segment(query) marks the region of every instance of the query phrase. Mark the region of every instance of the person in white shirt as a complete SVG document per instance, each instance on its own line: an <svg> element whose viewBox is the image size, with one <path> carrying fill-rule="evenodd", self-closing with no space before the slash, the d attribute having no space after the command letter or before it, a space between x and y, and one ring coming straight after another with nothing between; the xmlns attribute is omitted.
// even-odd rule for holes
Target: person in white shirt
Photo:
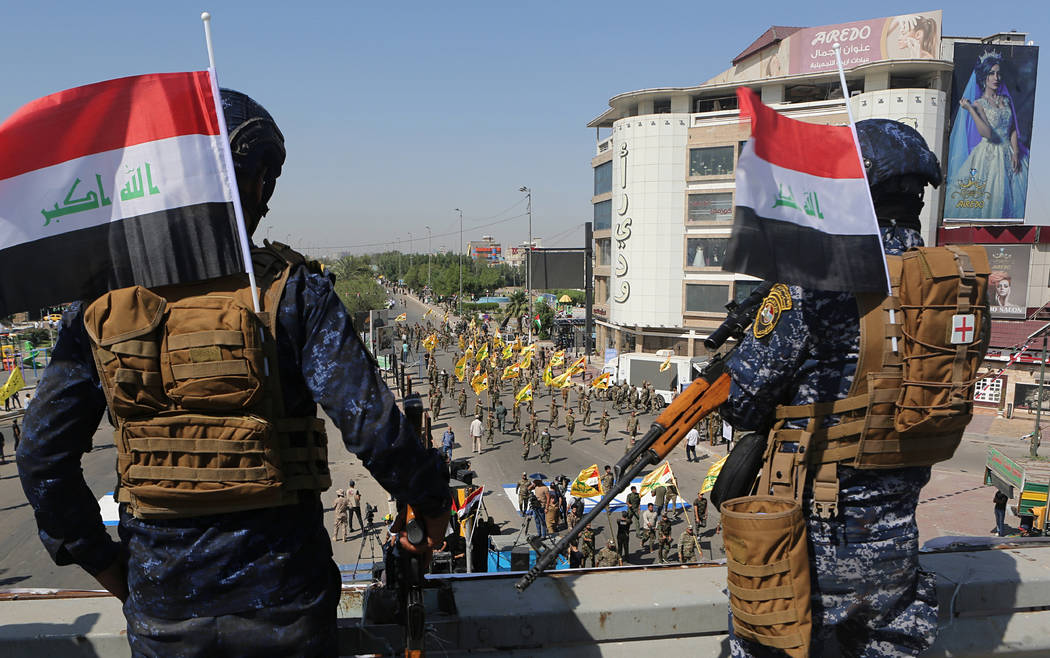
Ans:
<svg viewBox="0 0 1050 658"><path fill-rule="evenodd" d="M696 447L700 439L699 432L695 426L690 429L685 438L686 444L687 461L691 462L695 461L699 461L696 451Z"/></svg>
<svg viewBox="0 0 1050 658"><path fill-rule="evenodd" d="M481 440L483 432L483 427L480 415L477 415L470 425L469 429L469 433L473 441L473 452L480 454L482 451L481 444Z"/></svg>

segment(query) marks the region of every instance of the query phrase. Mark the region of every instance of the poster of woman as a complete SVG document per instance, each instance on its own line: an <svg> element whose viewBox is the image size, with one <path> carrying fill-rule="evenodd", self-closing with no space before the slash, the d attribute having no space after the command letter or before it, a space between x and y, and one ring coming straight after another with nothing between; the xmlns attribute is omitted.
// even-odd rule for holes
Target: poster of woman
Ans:
<svg viewBox="0 0 1050 658"><path fill-rule="evenodd" d="M997 44L955 43L952 106L953 118L949 143L947 187L944 214L945 220L1023 222L1025 215L1038 53L1037 46L1012 46Z"/></svg>
<svg viewBox="0 0 1050 658"><path fill-rule="evenodd" d="M985 247L989 259L990 273L988 285L989 314L994 318L1025 318L1027 309L1027 295L1029 268L1031 249L1030 245L990 245Z"/></svg>

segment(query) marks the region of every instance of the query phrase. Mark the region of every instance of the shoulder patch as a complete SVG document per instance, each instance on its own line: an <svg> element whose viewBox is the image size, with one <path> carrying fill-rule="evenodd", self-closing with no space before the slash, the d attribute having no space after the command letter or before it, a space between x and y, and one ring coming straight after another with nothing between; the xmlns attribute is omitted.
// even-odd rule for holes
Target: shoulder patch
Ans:
<svg viewBox="0 0 1050 658"><path fill-rule="evenodd" d="M780 318L782 311L792 309L792 303L789 289L785 284L777 283L763 300L757 312L752 327L753 334L757 340L770 334L774 329Z"/></svg>

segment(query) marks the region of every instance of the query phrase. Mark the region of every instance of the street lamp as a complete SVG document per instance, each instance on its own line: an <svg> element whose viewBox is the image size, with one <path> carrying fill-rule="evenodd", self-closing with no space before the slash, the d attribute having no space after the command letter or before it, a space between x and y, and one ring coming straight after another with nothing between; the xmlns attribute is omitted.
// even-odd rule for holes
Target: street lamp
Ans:
<svg viewBox="0 0 1050 658"><path fill-rule="evenodd" d="M431 227L428 225L425 227L428 233L428 281L427 286L431 294L433 294L431 283L431 254L432 250L431 241Z"/></svg>
<svg viewBox="0 0 1050 658"><path fill-rule="evenodd" d="M462 316L463 277L463 214L461 209L457 208L453 210L459 213L460 223L459 264L460 275L458 305L457 315Z"/></svg>
<svg viewBox="0 0 1050 658"><path fill-rule="evenodd" d="M518 190L527 194L527 207L529 231L529 241L526 252L526 278L529 314L528 321L528 328L529 342L532 342L533 301L531 290L531 252L533 247L532 224L531 189L525 186L521 186Z"/></svg>

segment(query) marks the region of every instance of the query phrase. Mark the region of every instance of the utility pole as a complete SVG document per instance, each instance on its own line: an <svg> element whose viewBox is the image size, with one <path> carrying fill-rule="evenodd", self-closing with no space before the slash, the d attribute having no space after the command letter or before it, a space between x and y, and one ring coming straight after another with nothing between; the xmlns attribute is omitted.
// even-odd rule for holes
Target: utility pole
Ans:
<svg viewBox="0 0 1050 658"><path fill-rule="evenodd" d="M1038 394L1036 397L1037 403L1035 426L1030 442L1029 451L1030 457L1036 457L1041 441L1041 415L1043 403L1043 395L1045 383L1045 367L1047 356L1047 337L1046 328L1044 327L1042 338L1042 352L1040 360L1040 374Z"/></svg>
<svg viewBox="0 0 1050 658"><path fill-rule="evenodd" d="M461 209L457 208L453 210L459 213L460 225L459 262L459 273L460 277L459 286L458 307L457 314L462 318L463 278L463 213Z"/></svg>
<svg viewBox="0 0 1050 658"><path fill-rule="evenodd" d="M527 206L529 237L529 241L526 253L526 279L528 302L528 340L531 345L532 339L533 303L531 285L531 252L533 248L532 221L531 189L523 185L518 191L527 193Z"/></svg>

